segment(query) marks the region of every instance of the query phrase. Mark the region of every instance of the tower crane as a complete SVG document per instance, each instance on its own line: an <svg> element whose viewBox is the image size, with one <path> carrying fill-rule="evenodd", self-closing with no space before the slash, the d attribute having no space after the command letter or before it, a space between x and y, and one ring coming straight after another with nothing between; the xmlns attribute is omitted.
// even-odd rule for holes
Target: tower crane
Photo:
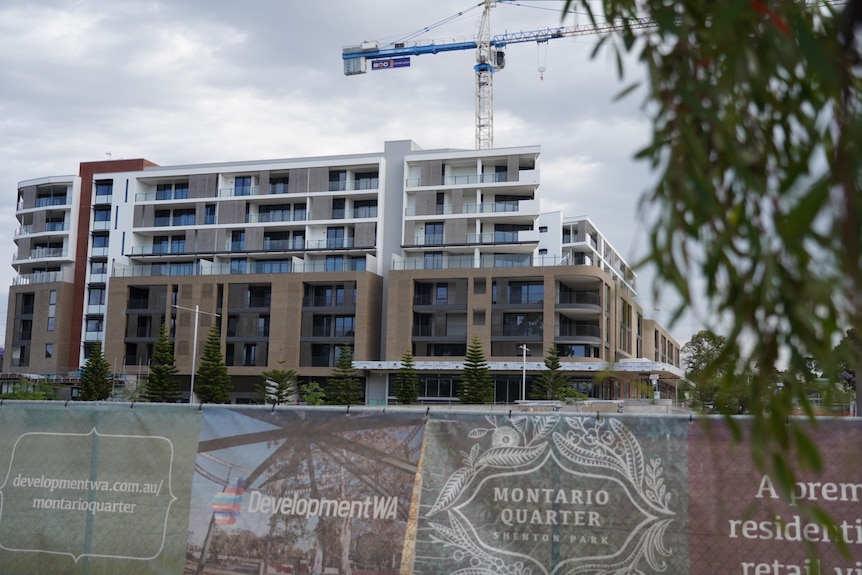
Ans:
<svg viewBox="0 0 862 575"><path fill-rule="evenodd" d="M573 37L652 27L656 22L651 18L639 18L618 22L610 22L594 25L546 28L491 36L490 13L497 3L515 2L519 0L482 0L475 8L484 7L477 37L439 41L430 40L418 41L399 41L381 45L377 42L368 42L343 48L342 56L345 76L367 73L367 61L372 61L372 69L382 69L409 66L409 56L476 49L475 79L475 144L477 149L488 149L493 147L493 74L505 67L504 48L509 44L529 42L546 43L553 39ZM845 4L846 0L806 0L812 4L823 6Z"/></svg>
<svg viewBox="0 0 862 575"><path fill-rule="evenodd" d="M400 41L384 44L370 42L344 47L342 54L344 74L348 76L366 73L369 60L373 69L383 69L409 66L411 56L451 51L476 50L475 81L475 149L489 149L493 147L493 74L506 66L504 48L509 44L529 42L546 43L553 39L605 33L625 29L638 29L654 26L654 21L650 18L633 19L622 23L546 28L491 36L490 13L498 2L513 2L517 0L483 0L473 8L483 7L478 33L475 38L454 39L441 41L430 40L410 41Z"/></svg>

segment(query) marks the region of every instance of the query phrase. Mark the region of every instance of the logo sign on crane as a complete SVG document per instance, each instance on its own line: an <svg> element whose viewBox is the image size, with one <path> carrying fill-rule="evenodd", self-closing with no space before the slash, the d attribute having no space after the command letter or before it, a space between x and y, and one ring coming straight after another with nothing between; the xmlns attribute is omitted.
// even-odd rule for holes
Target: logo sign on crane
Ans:
<svg viewBox="0 0 862 575"><path fill-rule="evenodd" d="M372 70L389 69L393 68L410 67L410 57L401 57L397 58L385 59L372 60Z"/></svg>

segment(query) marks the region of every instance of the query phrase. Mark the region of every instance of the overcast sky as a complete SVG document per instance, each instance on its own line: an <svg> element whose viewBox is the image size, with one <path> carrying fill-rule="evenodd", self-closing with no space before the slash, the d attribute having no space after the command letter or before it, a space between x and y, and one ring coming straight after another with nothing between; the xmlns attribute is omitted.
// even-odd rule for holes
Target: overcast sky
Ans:
<svg viewBox="0 0 862 575"><path fill-rule="evenodd" d="M0 4L0 186L5 192L5 209L0 209L0 274L3 325L8 288L14 275L11 267L17 182L45 176L77 174L79 161L145 158L162 165L311 156L382 151L384 141L410 139L425 148L474 148L474 51L453 52L413 57L411 67L344 77L340 52L344 46L372 40L395 41L463 11L464 15L421 36L430 39L476 37L481 10L478 0L330 0L318 2L279 0L6 0ZM598 36L509 45L506 66L494 79L494 147L540 145L541 194L543 210L588 216L630 264L642 256L647 232L637 213L637 201L652 177L646 165L631 158L647 142L650 128L638 95L614 103L614 95L639 76L635 68L621 83L609 52L590 60ZM492 12L492 34L559 26L562 1L521 0L519 4L501 2ZM655 301L651 294L652 273L639 271L639 298L646 315L666 323L671 301ZM682 345L701 324L689 316L671 329ZM563 24L587 23L585 16L569 15Z"/></svg>

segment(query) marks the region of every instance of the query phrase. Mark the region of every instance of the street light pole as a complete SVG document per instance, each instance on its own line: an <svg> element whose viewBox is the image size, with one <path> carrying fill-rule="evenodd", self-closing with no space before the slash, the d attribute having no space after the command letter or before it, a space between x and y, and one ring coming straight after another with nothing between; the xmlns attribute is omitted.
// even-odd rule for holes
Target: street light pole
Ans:
<svg viewBox="0 0 862 575"><path fill-rule="evenodd" d="M191 360L190 387L190 396L189 403L194 403L195 367L196 353L198 336L199 314L202 313L220 318L219 314L207 312L201 312L199 309L199 305L195 305L194 309L172 304L173 308L195 312L193 335L193 342Z"/></svg>
<svg viewBox="0 0 862 575"><path fill-rule="evenodd" d="M526 401L526 358L529 351L528 347L524 344L519 347L523 352L522 377L522 401Z"/></svg>

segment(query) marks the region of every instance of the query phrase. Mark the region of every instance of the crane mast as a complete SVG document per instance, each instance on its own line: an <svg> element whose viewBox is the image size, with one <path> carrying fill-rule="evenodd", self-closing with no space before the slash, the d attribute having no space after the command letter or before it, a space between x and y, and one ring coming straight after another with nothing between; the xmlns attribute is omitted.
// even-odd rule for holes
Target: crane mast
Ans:
<svg viewBox="0 0 862 575"><path fill-rule="evenodd" d="M496 0L484 0L484 7L477 39L475 75L475 143L476 149L490 149L493 145L493 76L495 71L503 66L503 61L497 63L497 54L503 52L492 49L490 27L490 11L496 4Z"/></svg>

